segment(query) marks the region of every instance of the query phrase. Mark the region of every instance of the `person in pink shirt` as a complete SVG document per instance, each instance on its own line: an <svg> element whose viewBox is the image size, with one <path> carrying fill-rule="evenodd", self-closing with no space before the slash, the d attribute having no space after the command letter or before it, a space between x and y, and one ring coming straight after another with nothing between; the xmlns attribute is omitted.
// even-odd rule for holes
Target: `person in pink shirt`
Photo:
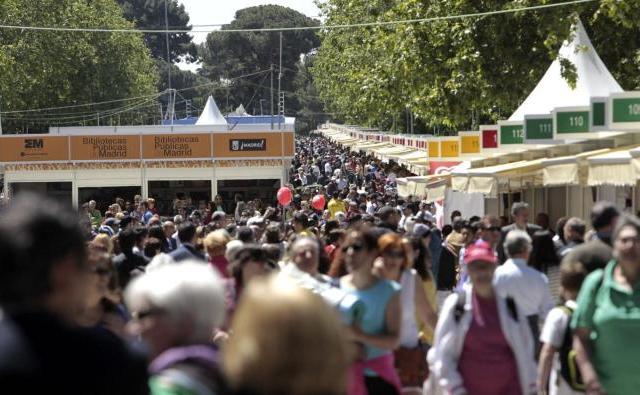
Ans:
<svg viewBox="0 0 640 395"><path fill-rule="evenodd" d="M521 313L512 298L501 298L495 291L493 285L493 275L497 262L497 258L490 245L482 240L469 247L465 256L472 287L465 287L464 291L450 295L444 303L438 324L436 328L434 346L429 352L428 359L434 376L430 385L439 387L449 394L455 395L478 394L507 395L530 395L536 393L536 366L533 354L533 340L526 317Z"/></svg>

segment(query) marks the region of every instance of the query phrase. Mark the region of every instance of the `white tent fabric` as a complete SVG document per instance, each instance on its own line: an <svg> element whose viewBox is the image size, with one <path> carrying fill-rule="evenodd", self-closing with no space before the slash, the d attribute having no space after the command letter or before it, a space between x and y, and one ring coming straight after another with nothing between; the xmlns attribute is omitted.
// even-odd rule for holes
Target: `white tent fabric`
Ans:
<svg viewBox="0 0 640 395"><path fill-rule="evenodd" d="M243 105L241 103L235 110L234 112L228 114L228 116L239 117L251 117L251 115L247 113Z"/></svg>
<svg viewBox="0 0 640 395"><path fill-rule="evenodd" d="M591 97L605 97L611 94L623 91L600 58L593 46L582 23L579 19L577 24L573 26L572 39L565 41L559 52L558 58L553 62L535 88L521 105L510 117L509 121L523 121L525 114L549 114L555 107L589 106ZM572 89L561 74L560 58L568 59L576 67L577 75L576 88Z"/></svg>
<svg viewBox="0 0 640 395"><path fill-rule="evenodd" d="M249 116L246 111L243 105L244 104L240 104L234 112L242 116Z"/></svg>
<svg viewBox="0 0 640 395"><path fill-rule="evenodd" d="M212 96L209 96L204 109L197 121L195 125L228 125L226 120L220 111L214 100Z"/></svg>

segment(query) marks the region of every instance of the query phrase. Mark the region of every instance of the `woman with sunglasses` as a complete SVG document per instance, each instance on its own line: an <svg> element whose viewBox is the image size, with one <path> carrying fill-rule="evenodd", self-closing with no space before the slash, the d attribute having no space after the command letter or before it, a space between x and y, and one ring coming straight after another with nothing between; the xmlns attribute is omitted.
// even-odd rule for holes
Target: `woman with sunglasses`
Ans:
<svg viewBox="0 0 640 395"><path fill-rule="evenodd" d="M125 310L120 300L117 282L117 274L107 250L103 246L96 243L90 243L88 246L89 280L87 284L88 295L85 301L85 305L79 320L80 325L86 327L90 327L101 330L107 330L117 335L125 337L125 325L128 318Z"/></svg>
<svg viewBox="0 0 640 395"><path fill-rule="evenodd" d="M416 317L425 325L434 328L437 321L437 315L428 302L422 287L422 282L416 271L412 267L412 261L411 257L412 249L408 240L404 240L398 235L394 233L386 233L378 239L378 248L380 252L380 259L375 262L374 273L381 278L397 282L401 285L400 297L401 305L401 315L400 346L395 352L395 365L399 373L403 388L403 394L421 394L424 381L428 370L426 363L426 356L420 344L419 339L418 325Z"/></svg>
<svg viewBox="0 0 640 395"><path fill-rule="evenodd" d="M350 230L341 251L349 274L340 279L341 287L354 296L363 307L355 311L348 328L350 337L360 347L361 355L351 366L348 394L353 395L401 394L401 383L394 367L393 351L398 345L400 337L401 317L399 285L393 281L380 278L373 273L374 262L379 255L376 237L368 228Z"/></svg>

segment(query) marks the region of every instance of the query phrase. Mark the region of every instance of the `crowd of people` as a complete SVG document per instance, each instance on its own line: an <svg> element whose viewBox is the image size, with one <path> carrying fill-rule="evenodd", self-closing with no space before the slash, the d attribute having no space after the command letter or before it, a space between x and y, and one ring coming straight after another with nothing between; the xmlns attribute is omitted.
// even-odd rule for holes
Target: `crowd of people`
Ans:
<svg viewBox="0 0 640 395"><path fill-rule="evenodd" d="M457 210L444 222L438 203L397 195L396 178L407 174L406 169L341 147L320 136L298 138L290 179L292 201L286 206L236 197L233 208L216 198L203 208L183 209L170 217L158 214L154 200L136 196L132 205L121 199L101 211L93 200L76 212L38 195L20 195L1 210L0 219L0 386L3 393L219 395L533 394L633 394L640 385L637 334L640 328L640 220L603 201L594 204L588 233L584 219L563 217L552 230L547 215L539 213L534 224L529 222L530 210L526 202L513 203L510 220L493 216L463 218Z"/></svg>

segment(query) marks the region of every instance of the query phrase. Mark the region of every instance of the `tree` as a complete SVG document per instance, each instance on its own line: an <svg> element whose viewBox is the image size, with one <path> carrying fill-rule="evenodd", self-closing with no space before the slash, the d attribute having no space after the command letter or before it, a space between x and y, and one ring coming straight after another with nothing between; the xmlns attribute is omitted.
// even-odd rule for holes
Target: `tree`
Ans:
<svg viewBox="0 0 640 395"><path fill-rule="evenodd" d="M222 27L222 32L213 32L208 35L206 42L201 46L199 51L202 62L201 74L213 81L224 81L239 76L258 72L274 68L274 90L277 85L277 67L279 63L279 32L223 32L232 29L247 29L302 26L318 26L319 22L289 8L273 5L264 5L239 10L231 23ZM233 81L228 90L217 92L216 98L221 107L230 110L242 103L249 111L262 100L266 102L265 114L270 112L270 102L269 75L259 74L252 77ZM282 56L283 74L281 82L283 91L292 92L297 71L296 66L302 54L306 54L321 43L314 30L284 31ZM298 111L290 97L288 95L285 108L292 111Z"/></svg>
<svg viewBox="0 0 640 395"><path fill-rule="evenodd" d="M401 119L408 109L428 128L436 126L451 130L458 130L509 116L526 97L554 59L563 40L569 36L571 23L578 15L585 25L599 54L623 87L629 89L640 88L640 78L637 72L640 65L640 2L601 1L550 9L472 18L360 28L331 30L324 33L313 72L321 97L325 99L331 111L345 113L347 121L374 126L389 126L393 119ZM374 21L403 20L465 14L541 4L539 0L493 0L489 1L457 0L438 2L423 0L404 0L396 2L361 0L329 0L321 5L327 25ZM564 61L565 76L570 82L573 77L571 65Z"/></svg>
<svg viewBox="0 0 640 395"><path fill-rule="evenodd" d="M29 30L4 30L0 34L0 94L2 98L2 111L6 111L63 106L153 95L156 91L157 71L140 35L115 33L37 31ZM112 0L40 0L36 6L25 0L3 0L0 4L0 24L35 26L98 27L130 29L134 26L122 17L118 5ZM86 107L55 112L7 114L2 119L4 130L22 129L29 125L43 132L49 125L78 123L79 118L92 111L138 103L141 99L136 101L114 103L106 107Z"/></svg>
<svg viewBox="0 0 640 395"><path fill-rule="evenodd" d="M317 125L327 120L329 116L323 113L323 104L319 98L311 72L311 68L315 59L315 54L311 54L302 57L300 61L296 64L297 70L294 82L294 92L293 99L297 102L293 105L301 110L291 115L296 115L296 131L303 133L307 133L316 128Z"/></svg>
<svg viewBox="0 0 640 395"><path fill-rule="evenodd" d="M177 90L177 95L175 107L175 114L178 119L185 118L188 114L186 109L191 108L190 116L198 116L200 110L204 108L208 95L220 88L220 84L213 84L206 78L187 70L181 70L175 65L171 65L171 72L172 88ZM166 61L160 60L155 60L160 74L159 87L159 91L163 92L168 89L167 78L168 69ZM164 95L159 99L165 109L168 102L168 96ZM190 106L186 105L189 100Z"/></svg>
<svg viewBox="0 0 640 395"><path fill-rule="evenodd" d="M165 0L117 0L123 10L125 18L134 22L137 28L161 30L165 30ZM195 61L197 54L197 49L189 33L173 33L169 35L170 59L172 63L182 57L188 62ZM167 0L168 9L167 15L169 30L190 30L189 16L184 7L178 0ZM166 34L145 34L144 39L151 52L152 56L157 59L167 60Z"/></svg>

